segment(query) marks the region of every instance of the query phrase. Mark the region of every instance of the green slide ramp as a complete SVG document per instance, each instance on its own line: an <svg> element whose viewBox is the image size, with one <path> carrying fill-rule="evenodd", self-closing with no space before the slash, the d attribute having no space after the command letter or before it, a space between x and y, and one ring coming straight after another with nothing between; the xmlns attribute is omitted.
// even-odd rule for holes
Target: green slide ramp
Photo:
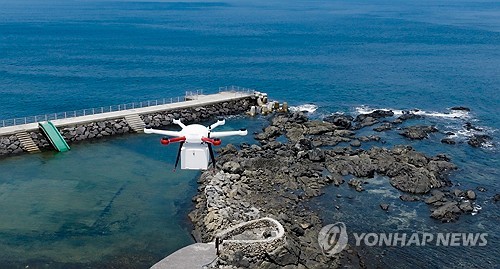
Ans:
<svg viewBox="0 0 500 269"><path fill-rule="evenodd" d="M69 146L58 130L54 125L52 122L48 121L49 122L40 122L39 125L40 127L49 139L51 143L57 151L64 152L70 150Z"/></svg>

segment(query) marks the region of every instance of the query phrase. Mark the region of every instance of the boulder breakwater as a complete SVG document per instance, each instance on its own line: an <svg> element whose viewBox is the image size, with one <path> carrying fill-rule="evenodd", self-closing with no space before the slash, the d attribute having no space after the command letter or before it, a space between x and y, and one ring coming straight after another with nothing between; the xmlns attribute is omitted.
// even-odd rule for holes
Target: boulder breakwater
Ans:
<svg viewBox="0 0 500 269"><path fill-rule="evenodd" d="M138 113L146 128L151 127L158 128L171 126L173 119L179 119L186 124L213 119L224 116L241 114L249 111L251 107L257 104L257 96L252 94L241 96L241 95L219 102L208 102L204 104L200 102L195 103L192 107L166 109L161 111ZM114 116L113 118L97 120L93 121L85 120L85 122L79 123L79 118L74 118L70 123L57 125L59 131L65 140L70 144L82 141L132 133L135 132L124 116ZM2 136L0 131L0 157L10 156L27 152L23 144L19 139L17 135L12 133ZM39 129L37 125L31 124L24 131L20 125L19 131L27 132L35 144L42 150L53 150L52 146L47 136Z"/></svg>

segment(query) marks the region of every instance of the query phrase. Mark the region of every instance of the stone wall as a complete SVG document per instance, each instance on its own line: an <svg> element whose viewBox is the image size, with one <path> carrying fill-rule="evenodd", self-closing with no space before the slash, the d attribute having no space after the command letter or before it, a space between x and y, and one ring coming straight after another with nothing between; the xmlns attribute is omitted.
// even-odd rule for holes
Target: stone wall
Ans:
<svg viewBox="0 0 500 269"><path fill-rule="evenodd" d="M235 226L220 232L216 236L216 248L218 246L219 257L223 255L231 256L236 254L238 252L245 253L246 256L258 256L263 255L266 253L271 253L286 244L286 239L283 226L277 220L267 217L259 219L253 220L241 223Z"/></svg>
<svg viewBox="0 0 500 269"><path fill-rule="evenodd" d="M34 131L30 132L30 135L33 140L37 146L41 149L51 149L52 147L49 141L46 136L45 136L41 130L36 130L38 131Z"/></svg>
<svg viewBox="0 0 500 269"><path fill-rule="evenodd" d="M157 128L158 127L171 125L173 119L180 119L183 123L188 124L215 118L220 116L240 114L249 111L250 107L256 103L256 100L248 98L229 102L218 103L208 106L195 107L181 110L172 110L150 114L141 116L147 127Z"/></svg>
<svg viewBox="0 0 500 269"><path fill-rule="evenodd" d="M86 124L79 124L75 126L70 126L60 129L61 134L69 144L80 141L88 139L94 139L109 136L119 135L127 133L132 132L131 128L125 120L126 119L120 118L122 119L116 119L99 122L94 122Z"/></svg>
<svg viewBox="0 0 500 269"><path fill-rule="evenodd" d="M241 114L249 110L251 106L256 104L256 100L253 97L226 102L218 103L205 106L195 107L184 109L171 110L149 114L140 115L147 127L151 127L158 128L172 125L172 119L180 119L183 123L188 124L216 118L221 116ZM65 126L59 129L62 135L69 144L89 139L96 139L109 136L121 135L133 132L124 118L119 119L112 119L99 122L94 122L69 126ZM9 135L0 137L0 156L4 156L18 154L24 152L23 148L21 147L20 142L15 135ZM52 150L53 148L45 134L40 130L29 132L33 140L41 150Z"/></svg>
<svg viewBox="0 0 500 269"><path fill-rule="evenodd" d="M18 139L15 135L8 135L10 136L6 136L0 137L0 156L4 155L13 154L17 154L23 152L20 141Z"/></svg>

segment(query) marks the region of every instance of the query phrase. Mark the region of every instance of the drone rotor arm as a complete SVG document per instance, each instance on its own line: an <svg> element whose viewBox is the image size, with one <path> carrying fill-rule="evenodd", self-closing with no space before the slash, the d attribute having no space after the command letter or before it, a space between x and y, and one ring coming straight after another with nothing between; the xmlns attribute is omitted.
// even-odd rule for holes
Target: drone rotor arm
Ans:
<svg viewBox="0 0 500 269"><path fill-rule="evenodd" d="M238 135L240 136L244 136L248 134L248 131L246 130L240 130L238 131L229 131L215 132L211 132L210 135L211 138L218 138L230 136L234 136Z"/></svg>
<svg viewBox="0 0 500 269"><path fill-rule="evenodd" d="M178 119L173 119L172 121L173 123L178 125L182 128L184 128L187 126L185 125Z"/></svg>
<svg viewBox="0 0 500 269"><path fill-rule="evenodd" d="M168 136L172 136L177 137L181 136L181 133L177 131L159 130L155 129L151 129L145 128L144 131L144 133L149 134L158 134Z"/></svg>
<svg viewBox="0 0 500 269"><path fill-rule="evenodd" d="M223 119L224 120L219 120L215 123L210 126L209 128L210 130L216 128L216 127L221 126L225 124L225 120Z"/></svg>

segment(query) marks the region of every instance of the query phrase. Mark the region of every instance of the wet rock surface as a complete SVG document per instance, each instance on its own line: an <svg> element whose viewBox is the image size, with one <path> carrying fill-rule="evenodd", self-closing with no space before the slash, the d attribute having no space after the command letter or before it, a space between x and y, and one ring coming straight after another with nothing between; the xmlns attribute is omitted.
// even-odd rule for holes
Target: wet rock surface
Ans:
<svg viewBox="0 0 500 269"><path fill-rule="evenodd" d="M450 138L443 138L441 141L441 143L447 144L451 145L456 144L456 141Z"/></svg>
<svg viewBox="0 0 500 269"><path fill-rule="evenodd" d="M324 121L329 122L333 124L340 129L349 129L351 126L354 119L352 116L340 114L336 114L334 115L328 116L323 119Z"/></svg>
<svg viewBox="0 0 500 269"><path fill-rule="evenodd" d="M450 110L463 111L467 111L467 112L471 111L471 109L467 107L461 106L454 106L456 107L451 107Z"/></svg>
<svg viewBox="0 0 500 269"><path fill-rule="evenodd" d="M386 122L384 123L383 123L379 126L374 128L373 130L379 132L387 131L392 129L393 127L391 123L387 122Z"/></svg>
<svg viewBox="0 0 500 269"><path fill-rule="evenodd" d="M479 147L483 146L492 140L492 139L490 136L486 135L475 134L469 138L467 143L471 146L474 147Z"/></svg>
<svg viewBox="0 0 500 269"><path fill-rule="evenodd" d="M422 139L427 138L430 133L433 133L438 131L436 127L430 126L416 125L418 126L412 126L404 128L402 132L399 134L410 139L417 139L421 140Z"/></svg>
<svg viewBox="0 0 500 269"><path fill-rule="evenodd" d="M220 262L222 268L338 268L344 266L365 267L364 263L355 250L345 251L333 257L324 256L317 243L318 232L325 225L317 214L305 205L307 201L322 194L322 188L331 184L338 186L344 185L345 176L354 177L347 181L349 186L362 193L365 184L377 174L386 176L392 186L406 194L401 195L401 202L418 202L424 200L429 204L430 216L441 221L452 221L458 218L460 214L470 212L473 208L472 194L466 191L460 191L460 196L456 196L452 193L437 190L445 189L451 185L448 175L457 168L446 155L427 156L406 145L401 145L388 148L374 146L369 149L354 149L350 147L330 147L342 141L348 142L363 139L356 137L356 132L344 129L347 125L334 123L340 116L332 118L330 122L308 121L302 113L276 115L257 137L268 137L268 140L259 140L260 145L244 145L238 149L231 145L221 148L218 157L218 169L204 172L200 178L199 193L194 199L195 208L189 215L195 229L194 233L201 235L201 240L205 242L211 241L217 232L238 223L262 217L273 217L284 225L288 244L272 253L244 254L238 257L224 257ZM272 140L278 135L284 135L289 139L285 144ZM380 206L382 210L389 210L389 205L382 202Z"/></svg>

